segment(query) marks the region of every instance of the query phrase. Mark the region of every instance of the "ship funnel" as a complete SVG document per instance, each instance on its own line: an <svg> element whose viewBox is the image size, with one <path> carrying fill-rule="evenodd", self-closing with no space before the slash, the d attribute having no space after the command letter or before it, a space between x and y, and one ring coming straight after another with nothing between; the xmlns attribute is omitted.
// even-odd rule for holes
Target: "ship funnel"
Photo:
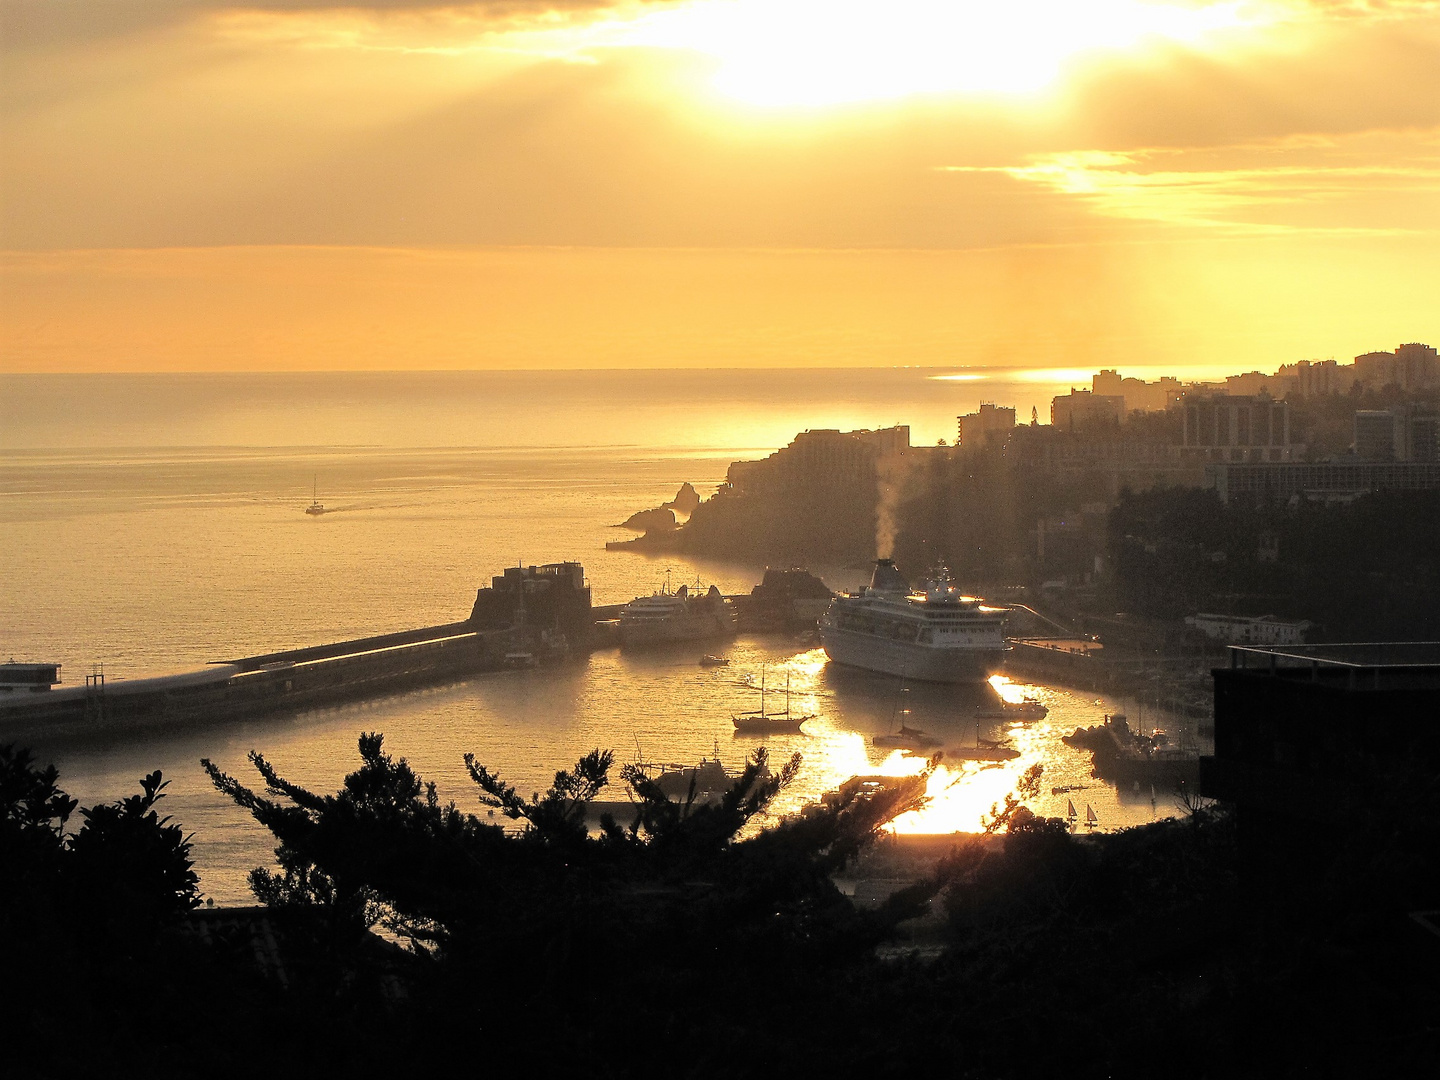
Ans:
<svg viewBox="0 0 1440 1080"><path fill-rule="evenodd" d="M891 559L878 559L875 564L870 587L871 591L891 593L908 593L910 589L909 583L904 577Z"/></svg>

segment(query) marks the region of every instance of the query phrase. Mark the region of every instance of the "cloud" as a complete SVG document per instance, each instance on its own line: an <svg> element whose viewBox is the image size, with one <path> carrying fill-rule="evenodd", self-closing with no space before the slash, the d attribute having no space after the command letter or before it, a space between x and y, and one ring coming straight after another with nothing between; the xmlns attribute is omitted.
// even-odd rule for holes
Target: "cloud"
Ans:
<svg viewBox="0 0 1440 1080"><path fill-rule="evenodd" d="M10 53L39 49L53 49L127 36L222 15L263 14L274 17L319 14L366 15L372 17L425 14L471 24L488 23L498 29L539 18L592 17L614 10L628 10L681 1L677 0L447 0L0 0L0 48Z"/></svg>
<svg viewBox="0 0 1440 1080"><path fill-rule="evenodd" d="M1230 146L1195 148L1156 148L1119 151L1078 151L1041 155L1026 164L1011 166L952 166L942 171L961 173L998 173L1082 202L1098 215L1194 229L1221 230L1234 234L1383 232L1440 232L1440 128L1423 131L1374 132L1338 137L1295 137Z"/></svg>

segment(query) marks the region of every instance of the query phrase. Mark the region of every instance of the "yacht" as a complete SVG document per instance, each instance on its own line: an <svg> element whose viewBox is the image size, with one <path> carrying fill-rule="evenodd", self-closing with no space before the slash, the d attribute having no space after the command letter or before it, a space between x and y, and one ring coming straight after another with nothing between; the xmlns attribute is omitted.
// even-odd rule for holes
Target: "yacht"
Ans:
<svg viewBox="0 0 1440 1080"><path fill-rule="evenodd" d="M792 714L790 706L790 693L789 676L787 672L785 695L785 707L783 712L767 712L765 698L766 689L764 670L762 666L761 703L760 709L731 716L736 734L766 734L800 732L803 723L815 719L814 714Z"/></svg>
<svg viewBox="0 0 1440 1080"><path fill-rule="evenodd" d="M622 646L640 646L734 636L736 630L735 615L718 588L712 584L705 593L691 592L685 584L672 592L666 586L651 596L638 598L624 606L620 611L618 632Z"/></svg>
<svg viewBox="0 0 1440 1080"><path fill-rule="evenodd" d="M312 492L312 502L305 510L306 515L316 516L325 514L326 510L324 506L318 499L318 477L317 475Z"/></svg>
<svg viewBox="0 0 1440 1080"><path fill-rule="evenodd" d="M979 682L999 669L1005 650L1003 611L985 606L982 600L961 594L942 569L921 591L914 591L890 558L877 560L870 585L857 593L838 595L820 621L821 642L830 659L839 664L914 680L948 683Z"/></svg>

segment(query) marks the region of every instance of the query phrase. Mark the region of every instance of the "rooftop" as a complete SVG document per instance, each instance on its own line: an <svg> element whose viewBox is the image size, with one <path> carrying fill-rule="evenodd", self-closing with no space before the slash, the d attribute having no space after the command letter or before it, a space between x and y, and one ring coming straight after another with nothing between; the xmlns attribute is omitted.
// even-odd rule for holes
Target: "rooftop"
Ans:
<svg viewBox="0 0 1440 1080"><path fill-rule="evenodd" d="M1440 675L1440 642L1387 642L1383 643L1343 643L1268 647L1258 646L1230 646L1230 668L1292 669L1296 668L1399 669L1434 669Z"/></svg>

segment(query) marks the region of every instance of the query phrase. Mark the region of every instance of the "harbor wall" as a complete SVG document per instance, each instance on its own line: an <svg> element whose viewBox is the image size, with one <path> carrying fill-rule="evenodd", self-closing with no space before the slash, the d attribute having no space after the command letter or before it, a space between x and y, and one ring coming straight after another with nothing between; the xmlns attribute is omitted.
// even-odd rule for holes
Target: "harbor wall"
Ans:
<svg viewBox="0 0 1440 1080"><path fill-rule="evenodd" d="M0 738L71 737L104 730L186 724L311 709L446 682L501 668L513 636L507 631L475 631L462 622L241 659L191 673L151 679L100 682L0 701Z"/></svg>

